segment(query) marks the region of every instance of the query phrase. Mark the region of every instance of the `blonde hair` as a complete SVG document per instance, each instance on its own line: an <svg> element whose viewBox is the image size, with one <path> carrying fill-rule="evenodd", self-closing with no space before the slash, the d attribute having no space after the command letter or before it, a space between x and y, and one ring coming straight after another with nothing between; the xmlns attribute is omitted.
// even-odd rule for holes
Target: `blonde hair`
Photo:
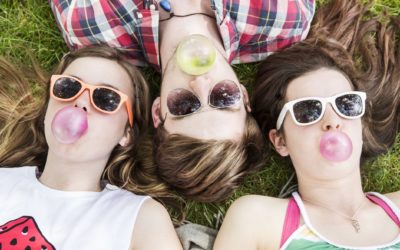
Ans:
<svg viewBox="0 0 400 250"><path fill-rule="evenodd" d="M33 72L28 72L13 65L1 57L0 62L0 123L1 127L0 134L0 166L13 167L26 165L37 166L43 171L47 155L48 149L44 133L44 118L49 98L49 79L40 69L37 63L33 60ZM103 178L112 184L133 192L158 197L171 196L168 187L153 173L156 172L139 164L136 159L138 147L147 129L149 118L150 96L148 87L145 80L139 71L126 59L124 55L116 49L104 46L89 47L66 54L52 74L61 74L75 59L83 57L98 57L107 59L117 62L128 74L134 87L134 95L132 99L134 122L133 128L129 130L130 144L124 147L117 145L113 151L103 172ZM41 93L34 95L33 91ZM34 89L29 85L34 84Z"/></svg>

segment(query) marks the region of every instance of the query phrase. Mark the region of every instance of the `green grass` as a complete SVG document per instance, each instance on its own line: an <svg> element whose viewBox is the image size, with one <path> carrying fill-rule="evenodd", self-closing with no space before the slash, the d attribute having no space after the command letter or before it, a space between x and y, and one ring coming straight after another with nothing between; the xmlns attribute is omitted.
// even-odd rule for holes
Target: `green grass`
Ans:
<svg viewBox="0 0 400 250"><path fill-rule="evenodd" d="M43 68L50 70L59 60L67 49L54 20L51 10L46 1L41 0L15 1L4 0L0 2L0 55L10 56L24 62L26 58L26 49L31 50L38 59Z"/></svg>
<svg viewBox="0 0 400 250"><path fill-rule="evenodd" d="M47 70L51 70L67 49L55 22L49 6L45 0L30 0L20 1L0 0L0 55L11 57L18 61L23 63L27 62L26 57L26 49L30 50L37 57L40 64ZM288 192L296 184L293 175L293 171L286 162L279 157L275 156L269 160L261 171L246 178L245 182L226 202L217 204L207 204L192 202L188 202L186 208L187 219L193 222L216 228L221 222L224 214L231 203L240 196L247 194L260 194L278 196ZM395 145L389 152L366 164L363 168L363 183L366 191L374 190L382 193L400 190L400 134ZM241 81L251 90L252 79L254 79L256 64L233 66ZM379 13L385 8L392 15L400 15L400 0L377 0L372 9L372 13ZM144 72L151 86L153 96L157 95L159 88L158 83L160 78L152 69L146 68ZM318 0L318 5L323 4L327 0Z"/></svg>
<svg viewBox="0 0 400 250"><path fill-rule="evenodd" d="M381 11L386 11L392 15L396 16L400 15L400 0L377 0L376 2L372 8L372 12L377 13L381 13Z"/></svg>

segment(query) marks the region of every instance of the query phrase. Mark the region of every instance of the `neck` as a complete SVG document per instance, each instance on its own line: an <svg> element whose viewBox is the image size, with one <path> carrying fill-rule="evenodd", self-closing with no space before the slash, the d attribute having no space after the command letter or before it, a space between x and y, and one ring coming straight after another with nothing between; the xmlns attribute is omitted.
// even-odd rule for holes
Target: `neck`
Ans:
<svg viewBox="0 0 400 250"><path fill-rule="evenodd" d="M219 51L225 51L223 48L222 42L215 19L202 15L194 15L186 17L175 17L160 23L160 53L162 65L162 72L164 72L166 64L174 54L179 42L186 36L194 34L201 34L211 39ZM192 13L206 13L213 16L214 14L210 7L209 2L205 1L178 1L180 2L170 0L173 10L175 14L184 15ZM162 20L165 14L160 16ZM223 53L224 57L225 53Z"/></svg>
<svg viewBox="0 0 400 250"><path fill-rule="evenodd" d="M51 188L66 191L101 191L100 180L104 168L108 160L101 159L89 162L79 162L63 159L57 156L49 150L44 170L39 179L41 183Z"/></svg>
<svg viewBox="0 0 400 250"><path fill-rule="evenodd" d="M322 180L307 178L304 176L298 176L299 190L303 200L318 206L318 204L340 212L348 215L352 215L366 199L365 195L362 189L360 172L359 167L355 167L353 171L344 177L332 180Z"/></svg>

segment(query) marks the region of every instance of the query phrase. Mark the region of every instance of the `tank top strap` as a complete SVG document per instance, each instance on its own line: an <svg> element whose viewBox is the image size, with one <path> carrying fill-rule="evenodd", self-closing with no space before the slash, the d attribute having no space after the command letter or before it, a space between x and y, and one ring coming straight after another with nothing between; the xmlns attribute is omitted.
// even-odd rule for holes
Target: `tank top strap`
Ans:
<svg viewBox="0 0 400 250"><path fill-rule="evenodd" d="M301 215L299 207L293 196L289 200L285 216L284 224L283 226L280 244L281 248L287 240L298 228L300 223L300 219Z"/></svg>
<svg viewBox="0 0 400 250"><path fill-rule="evenodd" d="M390 200L386 197L378 193L372 192L366 194L367 198L374 203L382 208L395 223L400 227L399 212L399 208Z"/></svg>

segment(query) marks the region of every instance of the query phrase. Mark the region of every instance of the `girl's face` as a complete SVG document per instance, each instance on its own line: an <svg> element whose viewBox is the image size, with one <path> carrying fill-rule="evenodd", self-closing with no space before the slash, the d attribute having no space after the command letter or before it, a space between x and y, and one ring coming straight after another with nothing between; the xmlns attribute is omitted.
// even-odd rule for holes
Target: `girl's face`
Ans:
<svg viewBox="0 0 400 250"><path fill-rule="evenodd" d="M322 180L326 180L336 178L340 178L348 174L360 165L360 159L362 148L362 127L361 118L351 120L340 117L334 110L330 104L327 104L325 112L321 120L316 123L305 126L299 126L295 124L291 115L287 111L283 124L283 133L278 133L275 129L270 131L269 136L277 151L280 155L285 156L289 155L297 173L298 177L305 176L311 177ZM335 70L324 68L308 73L294 80L289 84L286 95L286 102L305 97L329 97L352 90L349 80L341 73ZM320 152L320 141L323 135L329 131L339 131L344 133L350 138L353 148L352 153L348 159L338 162L331 161L324 158Z"/></svg>
<svg viewBox="0 0 400 250"><path fill-rule="evenodd" d="M45 132L46 140L49 146L49 152L53 153L59 157L65 158L71 161L77 162L99 160L107 160L114 148L117 144L126 145L128 141L127 132L128 116L126 108L124 104L116 113L110 114L103 113L95 109L91 103L89 94L89 90L85 90L75 99L71 101L60 101L50 97L45 118ZM115 61L97 57L84 57L75 60L68 66L62 74L75 77L90 85L108 86L126 94L132 101L133 92L133 88L131 80L127 72ZM88 127L86 133L75 142L71 144L62 144L57 140L52 132L51 127L54 117L58 111L65 107L75 107L80 108L85 111L87 115Z"/></svg>

